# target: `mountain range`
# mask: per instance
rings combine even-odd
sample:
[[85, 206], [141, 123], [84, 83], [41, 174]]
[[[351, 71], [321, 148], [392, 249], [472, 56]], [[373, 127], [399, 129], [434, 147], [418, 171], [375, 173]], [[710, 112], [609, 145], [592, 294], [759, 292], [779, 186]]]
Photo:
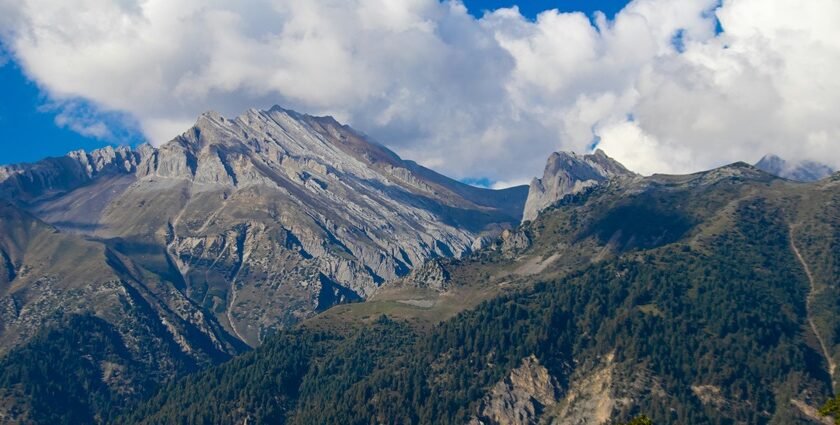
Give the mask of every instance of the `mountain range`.
[[339, 306], [275, 336], [253, 352], [168, 386], [116, 423], [268, 423], [569, 424], [608, 424], [644, 415], [659, 423], [819, 424], [827, 421], [816, 411], [834, 392], [840, 343], [838, 268], [840, 174], [806, 186], [770, 175], [742, 162], [709, 171], [685, 176], [660, 175], [614, 179], [567, 196], [522, 226], [504, 233], [489, 247], [463, 258], [433, 261], [422, 275], [444, 284], [427, 285], [424, 279], [405, 278], [388, 285], [364, 303]]
[[[364, 299], [384, 282], [402, 276], [431, 257], [461, 256], [481, 246], [488, 237], [519, 222], [527, 191], [524, 186], [496, 192], [465, 185], [406, 160], [329, 117], [313, 117], [276, 107], [266, 111], [251, 110], [232, 120], [213, 113], [203, 114], [189, 131], [156, 149], [145, 144], [136, 149], [107, 147], [90, 153], [79, 151], [35, 163], [0, 167], [0, 291], [0, 353], [28, 342], [39, 330], [60, 322], [63, 317], [84, 314], [103, 320], [126, 345], [122, 363], [139, 362], [156, 373], [155, 382], [217, 363], [260, 344], [268, 335], [339, 303]], [[144, 385], [118, 380], [113, 384], [137, 393]]]
[[409, 161], [330, 117], [315, 117], [276, 107], [229, 119], [212, 112], [201, 115], [193, 127], [161, 147], [107, 148], [0, 169], [0, 420], [16, 423], [465, 423], [476, 424], [562, 423], [603, 424], [644, 413], [660, 423], [821, 423], [815, 409], [833, 393], [840, 324], [832, 308], [840, 303], [837, 279], [840, 177], [815, 163], [792, 167], [768, 155], [754, 167], [740, 163], [686, 176], [639, 176], [600, 151], [585, 155], [561, 152], [550, 155], [542, 177], [525, 186], [495, 191], [466, 185]]

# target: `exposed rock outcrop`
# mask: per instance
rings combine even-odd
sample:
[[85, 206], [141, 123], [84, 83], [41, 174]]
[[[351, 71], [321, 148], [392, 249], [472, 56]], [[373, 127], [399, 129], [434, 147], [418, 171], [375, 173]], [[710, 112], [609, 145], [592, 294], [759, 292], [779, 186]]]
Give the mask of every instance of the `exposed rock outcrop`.
[[545, 367], [541, 365], [536, 357], [532, 355], [523, 359], [521, 365], [510, 372], [509, 376], [496, 384], [487, 396], [483, 399], [479, 408], [479, 414], [470, 421], [470, 425], [526, 425], [537, 424], [544, 411], [555, 406], [559, 401], [561, 393], [561, 388], [557, 381]]
[[523, 359], [521, 365], [511, 371], [509, 375], [497, 383], [482, 400], [478, 408], [478, 414], [471, 419], [470, 425], [525, 425], [548, 424], [601, 425], [610, 423], [619, 415], [625, 416], [639, 397], [668, 397], [659, 381], [644, 368], [629, 370], [620, 369], [611, 353], [599, 361], [571, 373], [564, 387], [533, 355]]
[[625, 177], [632, 177], [636, 174], [628, 170], [621, 164], [606, 155], [600, 148], [592, 154], [581, 155], [570, 152], [555, 152], [550, 155], [542, 178], [536, 178], [531, 182], [522, 220], [526, 221], [535, 219], [539, 212], [560, 200], [565, 196], [580, 192], [589, 187], [611, 179]]
[[429, 288], [439, 292], [444, 292], [450, 288], [450, 274], [438, 258], [427, 261], [423, 266], [413, 269], [409, 275], [404, 278], [402, 283], [421, 288]]

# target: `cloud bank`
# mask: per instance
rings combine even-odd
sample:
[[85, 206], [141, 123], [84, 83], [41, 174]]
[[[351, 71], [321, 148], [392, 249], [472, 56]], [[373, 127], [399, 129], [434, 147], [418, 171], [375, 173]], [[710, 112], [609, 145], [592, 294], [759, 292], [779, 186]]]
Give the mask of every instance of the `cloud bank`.
[[93, 135], [113, 133], [93, 118], [89, 109], [79, 118], [74, 106], [83, 100], [102, 113], [131, 117], [152, 144], [161, 144], [188, 128], [199, 113], [211, 108], [231, 117], [249, 108], [279, 104], [303, 112], [334, 115], [407, 157], [458, 178], [479, 177], [510, 183], [524, 182], [540, 172], [551, 150], [590, 151], [595, 144], [638, 172], [690, 172], [740, 160], [754, 161], [770, 151], [790, 159], [814, 159], [840, 167], [840, 78], [840, 1], [724, 0], [634, 0], [613, 18], [547, 10], [530, 22], [514, 8], [495, 10], [476, 20], [459, 2], [428, 0], [254, 0], [249, 2], [141, 0], [0, 0], [0, 36], [8, 52], [57, 105], [68, 105], [61, 124]]

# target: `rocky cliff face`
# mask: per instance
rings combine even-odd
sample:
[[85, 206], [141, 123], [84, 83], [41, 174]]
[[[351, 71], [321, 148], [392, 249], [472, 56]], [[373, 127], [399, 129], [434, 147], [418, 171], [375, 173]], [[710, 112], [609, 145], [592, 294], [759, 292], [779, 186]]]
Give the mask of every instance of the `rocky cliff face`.
[[563, 384], [546, 369], [534, 355], [523, 359], [520, 366], [512, 370], [509, 375], [497, 383], [481, 401], [478, 409], [479, 414], [471, 419], [470, 425], [521, 425], [554, 424], [597, 425], [609, 424], [617, 414], [632, 408], [638, 398], [643, 397], [665, 398], [667, 395], [657, 378], [643, 368], [632, 370], [621, 370], [616, 367], [612, 353], [575, 373]]
[[470, 425], [526, 425], [537, 424], [545, 411], [554, 407], [559, 402], [562, 389], [558, 382], [540, 362], [533, 355], [523, 359], [521, 365], [511, 371], [509, 375], [495, 385], [487, 396], [483, 399], [479, 408], [479, 415], [471, 419]]
[[[180, 307], [166, 304], [183, 321], [198, 326], [202, 315], [220, 327], [199, 332], [206, 337], [219, 339], [225, 333], [254, 346], [272, 332], [340, 302], [364, 298], [384, 282], [407, 274], [411, 269], [434, 257], [456, 257], [470, 252], [475, 242], [520, 220], [525, 196], [524, 186], [496, 192], [464, 185], [410, 162], [329, 117], [314, 117], [275, 107], [267, 111], [253, 110], [231, 120], [212, 112], [201, 115], [193, 128], [157, 149], [147, 145], [136, 148], [106, 148], [89, 153], [80, 151], [34, 164], [0, 167], [0, 195], [39, 220], [115, 256], [131, 260], [116, 269], [113, 281], [124, 281], [127, 274], [141, 275], [138, 286], [155, 280], [155, 292], [179, 299]], [[12, 276], [13, 285], [1, 289], [18, 309], [27, 307], [20, 291], [31, 290]], [[24, 254], [12, 269], [28, 268], [45, 276], [52, 272], [28, 262]], [[184, 351], [191, 350], [191, 337], [183, 336]], [[55, 285], [70, 285], [58, 275]], [[60, 302], [47, 302], [56, 309]]]
[[542, 178], [536, 178], [531, 182], [522, 220], [527, 221], [535, 219], [539, 212], [557, 202], [567, 195], [577, 193], [596, 184], [615, 178], [636, 176], [622, 165], [608, 156], [599, 149], [595, 153], [587, 155], [581, 155], [570, 152], [554, 152], [549, 158]]
[[760, 169], [771, 174], [791, 180], [806, 182], [811, 182], [823, 179], [831, 175], [835, 170], [826, 165], [812, 161], [803, 161], [796, 163], [787, 161], [775, 155], [766, 155], [754, 165]]

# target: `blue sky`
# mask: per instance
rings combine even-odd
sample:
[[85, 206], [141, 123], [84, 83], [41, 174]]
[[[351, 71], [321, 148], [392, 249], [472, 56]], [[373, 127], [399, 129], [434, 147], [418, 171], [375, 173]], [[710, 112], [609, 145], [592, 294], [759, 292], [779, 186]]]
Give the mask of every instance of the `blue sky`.
[[[49, 101], [36, 84], [29, 80], [13, 60], [9, 60], [0, 69], [0, 92], [2, 96], [0, 103], [0, 164], [4, 164], [35, 161], [48, 156], [60, 156], [69, 151], [79, 149], [91, 150], [110, 144], [136, 144], [143, 136], [133, 128], [124, 126], [119, 122], [110, 119], [107, 126], [120, 133], [120, 137], [107, 140], [81, 135], [69, 128], [56, 125], [56, 116], [61, 112], [49, 107]], [[517, 5], [524, 16], [533, 20], [540, 11], [551, 9], [558, 9], [562, 11], [581, 11], [590, 16], [600, 9], [610, 18], [628, 2], [623, 0], [569, 0], [541, 1], [465, 0], [464, 2], [471, 14], [480, 18], [486, 10], [490, 10]], [[214, 105], [207, 105], [209, 110]]]
[[520, 1], [488, 0], [463, 0], [465, 5], [473, 15], [480, 17], [484, 10], [493, 10], [499, 8], [517, 5], [521, 14], [533, 20], [539, 12], [551, 9], [557, 9], [561, 11], [580, 11], [590, 16], [597, 11], [603, 11], [610, 19], [629, 2], [622, 0], [564, 0]]
[[[68, 127], [58, 125], [56, 118], [61, 112], [46, 96], [34, 82], [28, 79], [14, 61], [10, 60], [0, 67], [0, 92], [2, 96], [0, 103], [0, 164], [7, 164], [25, 162], [33, 162], [48, 156], [60, 156], [77, 149], [92, 150], [108, 145], [127, 144], [135, 145], [142, 139], [142, 135], [131, 127], [122, 126], [119, 120], [109, 118], [108, 123], [112, 130], [120, 134], [116, 137], [111, 137], [106, 140], [80, 134]], [[87, 108], [86, 102], [80, 101], [76, 104]]]
[[56, 125], [55, 118], [58, 112], [50, 110], [48, 101], [35, 84], [27, 79], [16, 64], [9, 62], [0, 68], [0, 92], [2, 96], [0, 103], [0, 163], [31, 162], [47, 156], [62, 155], [68, 151], [78, 149], [93, 149], [104, 146], [106, 142], [81, 135], [67, 128], [62, 128]]

